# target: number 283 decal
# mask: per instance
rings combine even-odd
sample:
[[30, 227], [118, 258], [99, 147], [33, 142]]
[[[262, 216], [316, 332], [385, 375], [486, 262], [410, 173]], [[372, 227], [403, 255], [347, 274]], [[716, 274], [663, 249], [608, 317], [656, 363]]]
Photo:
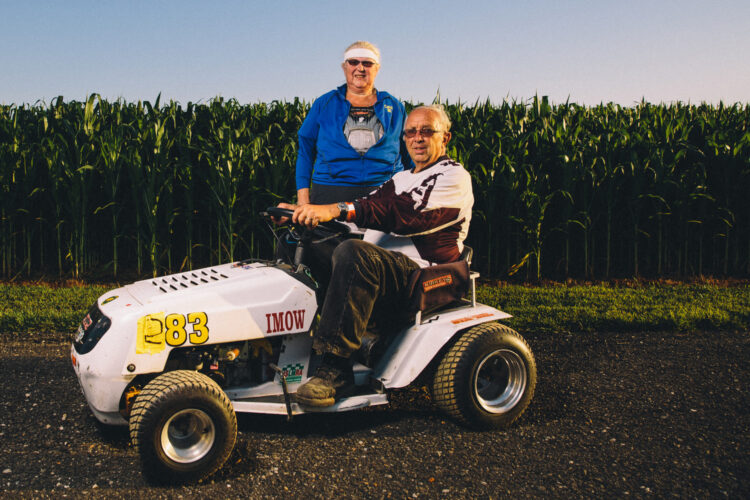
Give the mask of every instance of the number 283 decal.
[[193, 312], [185, 314], [175, 313], [166, 314], [162, 312], [148, 315], [138, 319], [138, 332], [136, 348], [137, 353], [147, 353], [152, 354], [160, 352], [168, 345], [174, 347], [181, 346], [188, 342], [194, 345], [204, 344], [209, 338], [208, 318], [205, 312]]
[[[204, 343], [208, 340], [209, 332], [207, 326], [207, 315], [203, 312], [194, 312], [186, 315], [178, 314], [170, 314], [165, 317], [165, 324], [166, 328], [165, 339], [166, 343], [172, 346], [182, 346], [189, 338], [190, 344], [200, 344]], [[186, 329], [186, 322], [193, 326], [189, 333]]]

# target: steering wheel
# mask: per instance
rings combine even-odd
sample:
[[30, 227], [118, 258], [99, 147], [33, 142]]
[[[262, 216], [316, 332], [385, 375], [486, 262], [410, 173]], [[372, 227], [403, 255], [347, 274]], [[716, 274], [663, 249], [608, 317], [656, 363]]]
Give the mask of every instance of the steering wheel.
[[[311, 230], [321, 229], [331, 233], [335, 233], [348, 234], [351, 230], [350, 226], [339, 221], [335, 220], [325, 222], [321, 222], [314, 228]], [[291, 220], [294, 210], [277, 207], [268, 207], [265, 211], [268, 215], [276, 218], [287, 217]], [[308, 230], [307, 226], [300, 224], [295, 224], [296, 227], [306, 230]]]

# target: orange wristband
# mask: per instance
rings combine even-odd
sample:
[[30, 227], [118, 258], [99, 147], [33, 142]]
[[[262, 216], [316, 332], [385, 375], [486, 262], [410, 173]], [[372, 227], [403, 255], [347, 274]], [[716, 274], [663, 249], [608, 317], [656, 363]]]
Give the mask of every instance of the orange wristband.
[[350, 222], [354, 220], [356, 215], [355, 205], [351, 202], [347, 202], [346, 205], [347, 205], [347, 209], [346, 222]]

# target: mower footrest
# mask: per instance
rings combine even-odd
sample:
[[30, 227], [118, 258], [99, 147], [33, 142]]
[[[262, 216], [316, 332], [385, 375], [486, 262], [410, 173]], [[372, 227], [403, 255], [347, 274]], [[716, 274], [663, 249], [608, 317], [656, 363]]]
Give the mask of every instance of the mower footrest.
[[[353, 410], [388, 403], [388, 399], [386, 394], [368, 393], [341, 399], [333, 405], [329, 407], [311, 407], [303, 406], [294, 401], [291, 404], [292, 415], [310, 413], [339, 412]], [[267, 398], [258, 398], [232, 401], [233, 405], [235, 411], [241, 413], [259, 413], [268, 414], [287, 415], [287, 409], [283, 397], [273, 398], [265, 397]]]

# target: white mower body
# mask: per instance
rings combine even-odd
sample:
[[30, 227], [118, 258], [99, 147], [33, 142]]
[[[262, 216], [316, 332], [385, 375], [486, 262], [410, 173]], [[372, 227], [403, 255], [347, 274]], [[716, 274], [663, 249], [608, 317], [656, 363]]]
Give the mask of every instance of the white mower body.
[[[219, 381], [237, 412], [293, 414], [315, 411], [340, 411], [387, 402], [386, 389], [403, 387], [411, 383], [457, 333], [480, 323], [491, 322], [510, 317], [508, 313], [467, 300], [461, 305], [423, 317], [418, 314], [416, 322], [397, 333], [384, 354], [373, 366], [354, 364], [356, 385], [372, 388], [325, 409], [303, 408], [289, 398], [311, 373], [311, 330], [314, 326], [317, 310], [314, 282], [303, 274], [277, 264], [236, 262], [137, 282], [102, 294], [83, 320], [71, 349], [72, 364], [87, 402], [98, 420], [107, 424], [126, 424], [129, 410], [129, 393], [137, 395], [140, 380], [145, 381], [171, 369], [195, 369], [211, 375]], [[238, 363], [248, 366], [240, 371]]]

